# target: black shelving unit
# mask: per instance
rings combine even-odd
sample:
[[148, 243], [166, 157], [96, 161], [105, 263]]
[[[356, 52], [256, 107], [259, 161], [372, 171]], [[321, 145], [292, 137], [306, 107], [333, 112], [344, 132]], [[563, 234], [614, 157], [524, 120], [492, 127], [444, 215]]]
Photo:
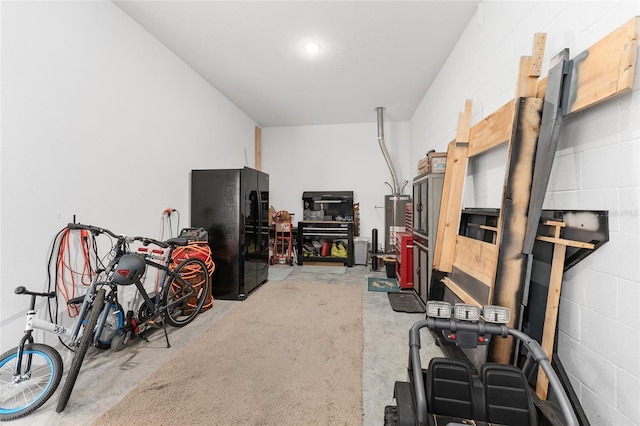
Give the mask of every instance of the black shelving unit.
[[[349, 267], [354, 266], [354, 255], [353, 234], [354, 226], [353, 222], [321, 221], [298, 221], [298, 228], [297, 248], [298, 252], [298, 264], [302, 266], [304, 262], [325, 262], [342, 263]], [[321, 256], [314, 256], [304, 257], [303, 252], [303, 245], [309, 241], [335, 241], [338, 240], [344, 241], [347, 249], [347, 257]]]

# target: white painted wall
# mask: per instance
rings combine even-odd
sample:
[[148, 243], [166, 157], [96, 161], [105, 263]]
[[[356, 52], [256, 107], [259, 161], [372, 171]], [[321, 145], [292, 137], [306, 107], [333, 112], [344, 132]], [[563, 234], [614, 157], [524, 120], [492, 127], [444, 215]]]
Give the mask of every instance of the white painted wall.
[[[637, 71], [634, 91], [576, 116], [564, 124], [544, 208], [554, 209], [601, 209], [610, 211], [610, 241], [565, 275], [560, 310], [559, 353], [591, 423], [595, 425], [637, 425], [640, 421], [640, 328], [638, 311], [640, 304], [640, 172], [640, 72]], [[454, 138], [459, 112], [463, 110], [466, 98], [474, 101], [472, 125], [490, 114], [513, 97], [520, 56], [531, 54], [534, 32], [547, 32], [547, 38], [543, 76], [548, 72], [550, 58], [564, 48], [570, 48], [571, 58], [640, 13], [640, 2], [501, 2], [485, 1], [480, 7], [411, 120], [411, 150], [413, 158], [420, 158], [427, 147], [436, 144], [441, 151]], [[464, 202], [498, 208], [503, 176], [493, 167], [490, 176], [482, 176], [483, 183], [473, 181], [474, 176], [468, 176], [467, 186], [473, 185], [472, 195]]]
[[176, 208], [182, 215], [180, 226], [189, 226], [190, 170], [200, 168], [236, 168], [254, 164], [254, 122], [112, 3], [93, 2], [1, 2], [2, 42], [1, 227], [0, 315], [1, 352], [15, 346], [22, 330], [28, 299], [12, 293], [19, 284], [41, 291], [46, 287], [46, 269], [49, 246], [57, 232], [76, 216], [78, 221], [108, 228], [120, 234], [158, 236], [161, 214], [166, 207]]
[[[161, 211], [171, 206], [183, 213], [182, 224], [188, 226], [189, 170], [196, 168], [240, 167], [253, 164], [254, 123], [110, 2], [0, 2], [2, 29], [2, 125], [0, 145], [0, 315], [1, 351], [16, 345], [26, 301], [13, 295], [13, 288], [22, 283], [40, 290], [45, 287], [48, 246], [53, 237], [75, 214], [78, 219], [128, 234], [157, 234]], [[566, 275], [560, 315], [560, 353], [593, 425], [639, 424], [640, 412], [640, 323], [637, 312], [640, 301], [640, 223], [639, 129], [640, 75], [634, 92], [573, 118], [564, 127], [545, 208], [609, 209], [612, 240]], [[385, 135], [401, 180], [412, 180], [418, 160], [430, 149], [444, 150], [455, 135], [458, 116], [466, 99], [474, 99], [473, 123], [478, 122], [513, 97], [519, 57], [530, 53], [534, 32], [548, 32], [544, 75], [551, 57], [566, 46], [575, 55], [640, 12], [638, 2], [484, 2], [410, 121], [385, 123]], [[302, 215], [301, 194], [307, 190], [353, 190], [361, 206], [362, 235], [369, 238], [373, 227], [383, 231], [384, 217], [381, 209], [390, 176], [378, 145], [372, 104], [372, 122], [351, 125], [263, 128], [263, 169], [271, 175], [272, 206]], [[495, 169], [481, 186], [476, 179], [470, 201], [497, 207], [494, 184], [501, 185], [500, 172]]]
[[[384, 207], [384, 197], [392, 192], [385, 182], [392, 182], [391, 176], [378, 142], [377, 122], [370, 123], [318, 126], [274, 127], [262, 129], [262, 169], [270, 175], [270, 203], [277, 210], [286, 210], [295, 213], [294, 224], [303, 217], [302, 195], [303, 191], [354, 191], [354, 202], [360, 202], [361, 236], [371, 241], [372, 229], [378, 229], [378, 245], [383, 247], [384, 237]], [[385, 122], [384, 134], [387, 147], [395, 167], [399, 183], [412, 179], [408, 152], [409, 142], [409, 122]], [[411, 185], [407, 184], [404, 194], [411, 194]], [[372, 106], [372, 119], [376, 120], [376, 114]]]

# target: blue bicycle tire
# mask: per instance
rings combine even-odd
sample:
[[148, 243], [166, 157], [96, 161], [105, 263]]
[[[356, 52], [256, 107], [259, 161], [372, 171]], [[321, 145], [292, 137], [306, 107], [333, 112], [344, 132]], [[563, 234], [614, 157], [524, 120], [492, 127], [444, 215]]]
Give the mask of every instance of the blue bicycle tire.
[[[55, 392], [60, 382], [63, 372], [63, 363], [58, 351], [48, 345], [33, 343], [25, 345], [23, 353], [23, 367], [27, 364], [28, 358], [31, 357], [31, 369], [30, 374], [18, 383], [13, 383], [13, 376], [15, 368], [15, 361], [17, 357], [17, 347], [5, 352], [0, 358], [0, 385], [3, 398], [0, 402], [0, 421], [6, 421], [13, 420], [27, 416], [43, 405]], [[16, 398], [6, 397], [13, 393], [17, 396]], [[17, 398], [20, 394], [20, 403]]]

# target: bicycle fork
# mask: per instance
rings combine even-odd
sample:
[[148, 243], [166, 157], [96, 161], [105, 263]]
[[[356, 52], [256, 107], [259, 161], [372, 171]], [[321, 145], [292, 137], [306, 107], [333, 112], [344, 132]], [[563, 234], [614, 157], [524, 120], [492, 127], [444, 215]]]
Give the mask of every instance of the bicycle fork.
[[[98, 320], [96, 327], [93, 339], [93, 345], [97, 344], [105, 325], [113, 305], [118, 306], [117, 291], [117, 287], [113, 285], [108, 295], [105, 300], [105, 304]], [[127, 323], [123, 324], [123, 329]], [[116, 333], [120, 331], [121, 330], [117, 330]]]
[[60, 336], [70, 337], [72, 333], [69, 329], [47, 321], [42, 320], [36, 317], [36, 312], [34, 308], [35, 304], [35, 296], [32, 296], [33, 300], [27, 313], [26, 321], [25, 332], [18, 345], [16, 353], [16, 365], [14, 370], [14, 374], [12, 379], [13, 383], [18, 383], [25, 379], [30, 378], [31, 372], [31, 367], [32, 355], [28, 354], [24, 370], [23, 367], [23, 360], [25, 345], [35, 343], [31, 333], [36, 329], [52, 332]]

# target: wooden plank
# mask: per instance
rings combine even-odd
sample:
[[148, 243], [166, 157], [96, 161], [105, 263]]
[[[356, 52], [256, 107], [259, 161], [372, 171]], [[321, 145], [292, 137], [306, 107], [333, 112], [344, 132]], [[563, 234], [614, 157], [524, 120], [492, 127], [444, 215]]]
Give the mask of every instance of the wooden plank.
[[453, 281], [480, 305], [487, 305], [489, 301], [489, 297], [491, 292], [491, 287], [465, 272], [454, 265], [452, 273], [448, 277]]
[[515, 98], [526, 97], [535, 97], [537, 92], [537, 77], [533, 78], [529, 75], [529, 70], [531, 69], [533, 60], [531, 56], [521, 56], [519, 64], [518, 79], [516, 85], [516, 89]]
[[532, 60], [530, 64], [529, 76], [534, 77], [539, 77], [541, 74], [542, 64], [544, 59], [544, 55], [546, 40], [547, 36], [546, 33], [535, 33], [534, 38], [532, 52]]
[[[548, 358], [551, 359], [553, 351], [560, 298], [562, 282], [564, 262], [566, 253], [566, 245], [559, 243], [554, 246], [549, 285], [543, 330], [542, 342], [541, 346]], [[541, 399], [546, 400], [548, 387], [548, 378], [539, 367], [537, 378], [536, 389], [536, 393]]]
[[261, 157], [262, 153], [261, 142], [261, 128], [257, 126], [255, 128], [255, 169], [260, 171], [261, 170]]
[[543, 223], [548, 226], [552, 226], [558, 228], [563, 228], [567, 226], [565, 222], [550, 220], [548, 220]]
[[[545, 313], [541, 346], [548, 358], [552, 358], [557, 325], [557, 321], [566, 254], [568, 246], [592, 249], [596, 248], [593, 244], [570, 240], [560, 238], [560, 231], [566, 226], [566, 222], [548, 220], [544, 224], [552, 227], [553, 237], [539, 236], [538, 238], [543, 241], [552, 242], [554, 245]], [[548, 378], [539, 367], [537, 376], [536, 393], [543, 400], [547, 399], [548, 382]]]
[[578, 55], [573, 59], [572, 76], [572, 82], [568, 98], [567, 115], [580, 111], [628, 91], [633, 87], [635, 74], [638, 45], [638, 35], [640, 31], [640, 17], [636, 16], [632, 19]]
[[[446, 217], [449, 205], [449, 196], [451, 192], [452, 182], [454, 173], [453, 169], [456, 146], [455, 140], [448, 143], [447, 156], [447, 163], [445, 167], [445, 174], [443, 180], [443, 185], [438, 222], [432, 267], [437, 270], [442, 270], [441, 262], [443, 247], [446, 247], [448, 251], [454, 250], [456, 246], [449, 243], [445, 244], [444, 241], [445, 225], [447, 221]], [[452, 259], [452, 254], [447, 252], [446, 259]], [[449, 270], [445, 272], [451, 272], [450, 265]]]
[[474, 126], [470, 129], [469, 142], [469, 149], [468, 156], [471, 157], [482, 153], [500, 144], [508, 142], [511, 138], [513, 131], [515, 108], [515, 100], [511, 100], [496, 111]]
[[436, 241], [434, 252], [433, 268], [443, 272], [451, 272], [454, 256], [456, 239], [460, 222], [460, 213], [462, 202], [464, 182], [466, 173], [468, 153], [468, 143], [470, 135], [470, 127], [472, 112], [472, 101], [468, 99], [465, 103], [465, 111], [459, 114], [458, 128], [455, 141], [449, 144], [443, 184], [443, 192], [441, 200]]
[[[518, 319], [526, 276], [527, 256], [522, 252], [524, 241], [534, 161], [539, 130], [543, 100], [538, 98], [522, 98], [518, 100], [513, 134], [510, 138], [507, 168], [505, 174], [505, 183], [500, 214], [498, 222], [497, 244], [499, 248], [496, 273], [491, 303], [507, 307], [512, 311], [509, 327], [515, 327]], [[509, 363], [512, 351], [512, 339], [495, 339], [490, 345], [490, 354], [493, 361], [501, 363]]]
[[463, 188], [467, 165], [467, 144], [452, 143], [450, 146], [450, 151], [447, 156], [447, 162], [443, 184], [443, 197], [441, 202], [436, 239], [436, 245], [434, 251], [434, 268], [443, 272], [451, 272], [454, 256], [456, 239], [460, 223], [460, 213], [462, 202]]
[[536, 33], [534, 36], [533, 51], [532, 56], [524, 56], [520, 58], [518, 78], [516, 86], [516, 98], [525, 97], [537, 97], [537, 87], [538, 77], [540, 76], [543, 59], [546, 37], [546, 33]]
[[537, 95], [536, 97], [540, 98], [544, 98], [545, 96], [548, 78], [547, 77], [543, 77], [538, 80], [537, 87]]
[[469, 142], [470, 134], [471, 121], [472, 109], [472, 100], [466, 100], [465, 104], [465, 108], [464, 112], [459, 113], [458, 125], [457, 129], [456, 138], [456, 142], [462, 142], [466, 143]]
[[561, 243], [571, 247], [590, 249], [594, 250], [595, 245], [591, 243], [569, 240], [559, 238], [542, 236], [539, 236], [535, 239], [542, 241], [555, 244], [557, 243]]
[[459, 269], [492, 288], [497, 266], [497, 246], [494, 244], [458, 235], [453, 266]]
[[453, 293], [465, 303], [470, 304], [476, 305], [481, 307], [482, 305], [478, 303], [475, 299], [468, 294], [460, 287], [457, 284], [447, 277], [443, 277], [442, 281]]

